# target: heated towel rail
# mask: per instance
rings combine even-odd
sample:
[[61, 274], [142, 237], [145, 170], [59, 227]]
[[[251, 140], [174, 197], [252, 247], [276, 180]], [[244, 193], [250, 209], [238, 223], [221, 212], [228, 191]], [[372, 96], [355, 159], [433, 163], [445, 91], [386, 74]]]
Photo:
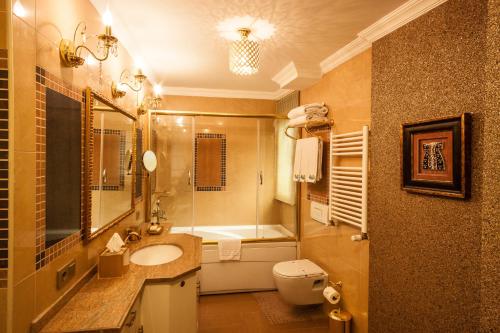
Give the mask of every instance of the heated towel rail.
[[[367, 203], [368, 169], [368, 141], [369, 131], [368, 126], [363, 126], [361, 131], [335, 135], [330, 131], [330, 156], [331, 166], [330, 171], [329, 204], [330, 218], [331, 222], [343, 222], [361, 228], [361, 235], [352, 236], [353, 240], [367, 239]], [[361, 165], [348, 167], [338, 165], [339, 159], [343, 157], [361, 157]]]

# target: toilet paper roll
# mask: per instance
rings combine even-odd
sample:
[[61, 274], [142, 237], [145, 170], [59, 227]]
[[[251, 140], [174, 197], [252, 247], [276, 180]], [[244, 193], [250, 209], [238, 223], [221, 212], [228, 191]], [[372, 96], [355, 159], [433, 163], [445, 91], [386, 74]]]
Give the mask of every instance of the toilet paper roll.
[[323, 294], [326, 299], [332, 304], [337, 304], [340, 300], [340, 295], [334, 288], [329, 286], [323, 290]]

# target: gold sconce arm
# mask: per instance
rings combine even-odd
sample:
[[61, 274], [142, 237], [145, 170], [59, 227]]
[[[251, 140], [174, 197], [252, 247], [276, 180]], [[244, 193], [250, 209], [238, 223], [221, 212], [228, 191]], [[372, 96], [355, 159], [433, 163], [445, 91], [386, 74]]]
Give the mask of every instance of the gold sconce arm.
[[123, 90], [118, 88], [118, 87], [114, 81], [113, 81], [111, 85], [111, 94], [113, 99], [121, 98], [125, 96], [126, 94], [127, 93]]
[[[91, 50], [85, 45], [86, 39], [86, 22], [80, 22], [77, 26], [74, 33], [73, 40], [66, 39], [62, 39], [59, 46], [60, 57], [63, 64], [67, 67], [75, 67], [75, 68], [84, 64], [85, 60], [81, 55], [81, 51], [85, 50], [98, 61], [105, 61], [111, 53], [117, 56], [117, 45], [118, 39], [112, 35], [111, 28], [110, 26], [106, 26], [105, 33], [97, 36], [98, 42], [98, 50], [103, 50], [105, 54], [101, 57], [97, 56], [97, 54]], [[83, 41], [80, 45], [76, 46], [76, 37], [80, 28]]]
[[139, 116], [143, 115], [147, 113], [148, 109], [153, 109], [155, 110], [160, 108], [161, 104], [161, 98], [159, 97], [155, 97], [147, 96], [149, 97], [145, 97], [140, 105], [137, 110], [137, 115]]
[[141, 91], [143, 87], [143, 83], [147, 78], [147, 76], [143, 74], [141, 70], [139, 69], [137, 73], [133, 76], [133, 79], [130, 78], [131, 74], [128, 70], [124, 70], [121, 74], [119, 83], [125, 85], [131, 89], [132, 91], [137, 92]]

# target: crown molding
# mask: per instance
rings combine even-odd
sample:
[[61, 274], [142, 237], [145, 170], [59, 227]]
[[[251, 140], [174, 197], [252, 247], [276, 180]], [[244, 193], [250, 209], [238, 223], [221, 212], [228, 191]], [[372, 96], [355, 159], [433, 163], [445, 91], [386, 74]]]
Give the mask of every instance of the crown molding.
[[193, 88], [185, 87], [176, 87], [168, 86], [163, 88], [165, 96], [190, 96], [205, 97], [228, 98], [251, 99], [276, 100], [284, 96], [291, 91], [287, 89], [279, 89], [271, 92], [265, 91], [240, 90], [222, 89]]
[[394, 31], [406, 24], [428, 12], [447, 1], [448, 0], [410, 0], [393, 11], [383, 17], [367, 28], [361, 31], [358, 36], [372, 43]]
[[320, 80], [323, 74], [321, 70], [317, 64], [299, 63], [291, 62], [287, 65], [271, 79], [278, 84], [281, 89], [300, 89], [311, 85], [315, 83]]
[[327, 73], [335, 68], [371, 47], [371, 43], [361, 37], [357, 37], [357, 38], [328, 57], [320, 62], [320, 67], [323, 74]]
[[357, 37], [351, 42], [334, 53], [322, 61], [320, 65], [323, 75], [330, 71], [371, 47], [373, 42], [385, 36], [447, 1], [448, 0], [410, 0], [393, 11], [383, 17], [365, 29], [358, 33]]
[[296, 78], [298, 74], [294, 62], [291, 62], [288, 64], [273, 77], [271, 79], [281, 87], [283, 87], [291, 81], [295, 79]]

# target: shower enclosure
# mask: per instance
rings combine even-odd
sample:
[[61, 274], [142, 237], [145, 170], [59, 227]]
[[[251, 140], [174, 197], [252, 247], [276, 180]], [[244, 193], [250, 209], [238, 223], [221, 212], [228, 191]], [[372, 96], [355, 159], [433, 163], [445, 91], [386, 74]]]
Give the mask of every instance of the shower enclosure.
[[285, 120], [279, 119], [274, 115], [259, 115], [213, 114], [167, 111], [152, 111], [150, 126], [150, 145], [158, 159], [158, 167], [151, 177], [151, 208], [154, 213], [158, 204], [169, 222], [173, 224], [172, 231], [190, 233], [202, 237], [205, 244], [228, 238], [238, 238], [244, 241], [269, 240], [294, 240], [297, 232], [296, 202], [285, 202], [277, 196], [278, 158], [278, 136], [283, 134], [277, 130]]

